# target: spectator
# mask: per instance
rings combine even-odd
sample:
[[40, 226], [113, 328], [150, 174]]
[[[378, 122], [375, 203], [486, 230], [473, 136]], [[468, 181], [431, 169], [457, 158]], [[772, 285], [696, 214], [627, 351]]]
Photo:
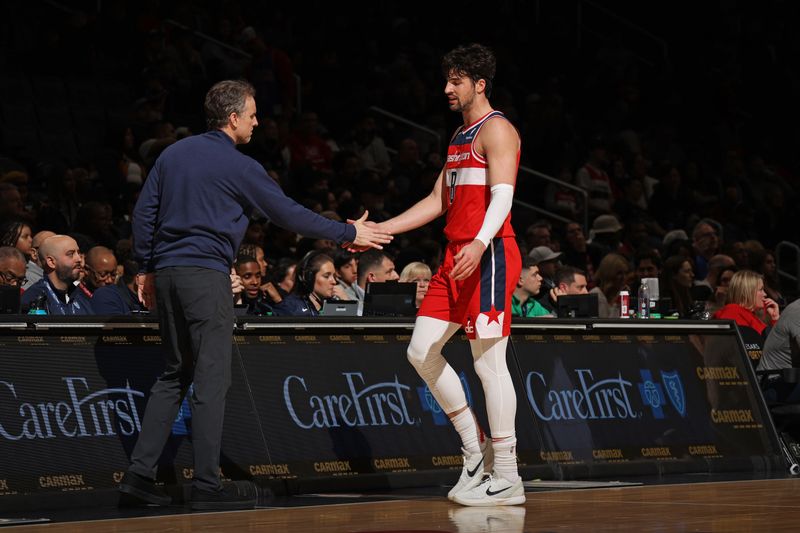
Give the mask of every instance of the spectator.
[[540, 268], [535, 258], [526, 255], [523, 260], [521, 273], [516, 288], [512, 294], [512, 316], [531, 318], [541, 316], [551, 316], [551, 311], [546, 308], [535, 298], [540, 295], [543, 279], [540, 273]]
[[0, 185], [0, 222], [12, 220], [18, 220], [26, 217], [23, 201], [17, 186], [11, 183], [3, 182]]
[[609, 162], [605, 143], [601, 137], [595, 137], [592, 141], [587, 162], [578, 170], [575, 181], [577, 185], [586, 190], [588, 194], [588, 206], [590, 215], [596, 215], [611, 213], [614, 201], [614, 196], [611, 181], [605, 169]]
[[262, 281], [267, 282], [267, 277], [268, 263], [265, 257], [263, 248], [257, 244], [252, 244], [245, 242], [239, 248], [236, 256], [248, 256], [254, 258], [258, 264], [261, 274]]
[[525, 238], [526, 250], [531, 251], [537, 247], [542, 246], [552, 249], [551, 242], [551, 226], [549, 222], [541, 220], [534, 223], [526, 229]]
[[724, 306], [727, 295], [727, 291], [730, 285], [730, 282], [733, 276], [739, 269], [734, 265], [734, 266], [723, 267], [720, 271], [718, 277], [718, 283], [714, 291], [713, 297], [706, 302], [706, 310], [712, 315]]
[[11, 246], [17, 248], [29, 260], [32, 254], [32, 235], [31, 228], [27, 223], [19, 221], [10, 221], [0, 225], [0, 246]]
[[295, 274], [297, 262], [294, 258], [285, 257], [278, 260], [274, 268], [270, 271], [267, 279], [275, 288], [281, 298], [285, 297], [292, 292], [295, 282]]
[[639, 286], [643, 278], [658, 278], [661, 272], [661, 258], [654, 250], [642, 250], [637, 253], [634, 259], [634, 266], [636, 277], [635, 286]]
[[44, 241], [48, 238], [55, 235], [55, 232], [45, 230], [37, 233], [33, 236], [31, 250], [31, 257], [28, 262], [26, 268], [26, 276], [27, 280], [23, 288], [26, 290], [33, 284], [41, 279], [43, 275], [43, 271], [41, 263], [41, 258], [39, 252], [39, 248]]
[[336, 272], [337, 281], [341, 288], [344, 294], [344, 299], [356, 301], [362, 300], [357, 289], [358, 285], [358, 263], [354, 254], [338, 248], [333, 255], [334, 265]]
[[560, 252], [555, 252], [546, 246], [538, 246], [530, 251], [528, 255], [533, 261], [533, 264], [537, 265], [539, 273], [542, 278], [542, 284], [546, 287], [548, 291], [555, 286], [555, 275], [557, 270], [560, 265], [559, 259], [563, 254]]
[[[94, 244], [103, 245], [110, 249], [114, 249], [118, 239], [113, 226], [113, 214], [111, 205], [105, 202], [89, 201], [82, 205], [78, 211], [73, 232], [83, 234], [90, 239]], [[85, 250], [89, 248], [81, 248]]]
[[710, 258], [708, 265], [708, 274], [703, 280], [695, 280], [692, 290], [693, 296], [695, 300], [699, 300], [706, 301], [712, 298], [715, 293], [719, 280], [719, 274], [724, 270], [735, 266], [734, 260], [729, 256], [722, 254], [717, 254]]
[[[420, 176], [425, 168], [420, 156], [419, 146], [413, 138], [406, 138], [401, 141], [398, 151], [393, 164], [390, 176], [393, 178], [398, 193], [401, 199], [408, 198], [410, 189], [417, 186]], [[402, 209], [408, 206], [404, 204], [398, 207]]]
[[425, 263], [419, 262], [411, 262], [405, 266], [400, 274], [399, 282], [415, 282], [417, 287], [416, 292], [415, 306], [419, 308], [421, 303], [427, 292], [432, 276], [431, 269]]
[[712, 225], [712, 221], [705, 219], [696, 224], [692, 232], [692, 244], [695, 256], [694, 260], [697, 278], [705, 278], [708, 274], [708, 262], [711, 257], [719, 253], [720, 242], [719, 233], [719, 227]]
[[743, 241], [732, 241], [730, 242], [726, 242], [724, 248], [724, 254], [728, 255], [734, 259], [736, 266], [740, 269], [750, 269], [750, 260], [749, 251]]
[[136, 312], [147, 311], [137, 297], [138, 288], [138, 264], [134, 261], [128, 260], [123, 263], [123, 272], [117, 283], [104, 285], [93, 292], [91, 302], [94, 312], [99, 315], [130, 315]]
[[593, 253], [601, 258], [610, 252], [619, 253], [621, 248], [621, 233], [624, 227], [614, 215], [606, 214], [608, 215], [601, 215], [594, 219], [590, 233], [588, 242], [592, 248], [598, 249]]
[[694, 255], [693, 248], [688, 236], [684, 230], [672, 230], [665, 235], [662, 241], [662, 257], [671, 257], [676, 255], [680, 255], [693, 260]]
[[662, 302], [662, 309], [667, 316], [676, 312], [680, 318], [688, 318], [694, 301], [692, 294], [693, 281], [695, 277], [691, 260], [683, 256], [671, 256], [665, 262], [659, 284], [660, 301]]
[[608, 253], [601, 261], [596, 272], [596, 286], [590, 292], [598, 295], [598, 313], [600, 318], [620, 318], [620, 308], [619, 295], [620, 291], [627, 288], [626, 280], [630, 271], [630, 265], [625, 257], [616, 253]]
[[116, 258], [111, 250], [103, 246], [93, 246], [85, 255], [85, 267], [86, 275], [80, 287], [91, 297], [95, 291], [101, 287], [108, 285], [114, 285], [117, 281], [116, 277], [117, 273], [117, 262]]
[[[800, 354], [800, 298], [786, 307], [766, 339], [763, 348], [763, 353], [758, 366], [758, 371], [780, 370], [796, 367], [798, 363], [798, 354]], [[794, 403], [800, 402], [800, 386], [796, 383], [785, 383], [778, 374], [766, 378], [762, 383], [765, 399], [769, 402]]]
[[381, 176], [385, 177], [391, 169], [389, 154], [387, 150], [383, 139], [377, 135], [377, 128], [375, 120], [371, 115], [364, 115], [356, 124], [353, 131], [353, 141], [351, 145], [347, 147], [357, 154], [361, 162], [361, 167], [365, 169], [371, 169], [378, 172]]
[[236, 260], [235, 267], [236, 274], [240, 277], [243, 285], [243, 291], [241, 299], [241, 303], [247, 306], [247, 315], [273, 315], [273, 305], [276, 301], [280, 302], [283, 299], [276, 293], [268, 296], [262, 288], [262, 283], [261, 268], [257, 261], [254, 257], [246, 255], [239, 255]]
[[43, 295], [45, 300], [48, 314], [61, 315], [87, 315], [94, 314], [89, 298], [75, 283], [79, 279], [80, 273], [81, 261], [77, 242], [71, 237], [64, 235], [55, 235], [47, 239], [40, 245], [39, 252], [45, 276], [23, 293], [21, 304], [22, 311], [26, 312], [34, 302]]
[[331, 148], [319, 134], [319, 123], [316, 113], [310, 112], [304, 112], [300, 117], [297, 127], [290, 137], [288, 144], [291, 156], [291, 170], [296, 171], [319, 171], [327, 173], [331, 172], [332, 152]]
[[47, 198], [39, 210], [38, 217], [38, 222], [40, 226], [61, 234], [71, 231], [76, 221], [78, 211], [81, 205], [81, 200], [78, 187], [77, 173], [65, 165], [59, 163], [43, 165], [41, 180], [47, 184]]
[[[266, 230], [264, 224], [264, 220], [256, 219], [251, 219], [248, 224], [248, 226], [243, 239], [242, 246], [247, 245], [254, 245], [258, 247], [262, 247], [264, 246], [266, 235]], [[252, 250], [244, 250], [247, 252], [253, 252], [257, 254], [259, 252]], [[248, 253], [246, 254], [257, 258], [257, 256], [252, 253]], [[263, 247], [260, 254], [264, 254]]]
[[[780, 313], [777, 303], [773, 300], [767, 297], [764, 288], [763, 276], [750, 270], [743, 270], [735, 273], [732, 277], [727, 292], [726, 305], [712, 316], [716, 319], [732, 319], [741, 327], [746, 327], [755, 330], [764, 341], [768, 338], [769, 330], [768, 325], [773, 327], [780, 317]], [[768, 324], [756, 315], [762, 313]]]
[[764, 249], [759, 251], [753, 251], [750, 255], [750, 262], [752, 270], [762, 275], [764, 279], [764, 288], [767, 296], [778, 303], [781, 308], [785, 307], [786, 301], [781, 292], [780, 279], [777, 270], [777, 266], [774, 254], [769, 250]]
[[[583, 197], [579, 195], [575, 189], [567, 187], [559, 183], [549, 182], [545, 189], [545, 204], [547, 209], [571, 220], [578, 220], [583, 206]], [[570, 184], [575, 181], [569, 164], [563, 164], [559, 168], [555, 175], [560, 181]]]
[[570, 266], [562, 266], [556, 271], [555, 280], [556, 285], [551, 291], [551, 300], [556, 301], [559, 295], [569, 295], [588, 294], [587, 283], [585, 272], [577, 268]]
[[274, 306], [275, 313], [280, 316], [318, 316], [325, 300], [333, 298], [336, 283], [334, 263], [330, 256], [324, 253], [313, 251], [307, 254], [297, 266], [296, 282], [292, 292], [279, 303]]
[[599, 249], [595, 247], [589, 247], [586, 241], [583, 229], [580, 224], [572, 222], [565, 225], [565, 244], [562, 251], [562, 263], [581, 269], [586, 273], [588, 283], [590, 288], [594, 286], [593, 280], [595, 273], [595, 268], [599, 263], [602, 257]]
[[360, 256], [358, 267], [358, 291], [360, 296], [359, 300], [363, 301], [366, 288], [369, 283], [399, 280], [399, 276], [395, 269], [394, 261], [383, 251], [372, 249], [365, 252]]
[[17, 249], [10, 246], [0, 246], [0, 285], [19, 287], [21, 290], [26, 281], [25, 256]]

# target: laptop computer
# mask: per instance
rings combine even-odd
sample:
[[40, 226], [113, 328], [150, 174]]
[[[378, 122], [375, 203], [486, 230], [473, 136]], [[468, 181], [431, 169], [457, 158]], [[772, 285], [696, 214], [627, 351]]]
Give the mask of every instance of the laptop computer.
[[597, 294], [578, 294], [574, 295], [562, 295], [558, 297], [557, 304], [557, 314], [558, 318], [597, 318], [599, 315], [599, 303]]
[[359, 302], [355, 300], [325, 300], [320, 311], [321, 316], [349, 317], [358, 316], [358, 312]]
[[371, 283], [367, 284], [365, 294], [363, 316], [391, 316], [396, 317], [415, 316], [417, 311], [415, 304], [416, 300], [416, 282], [405, 282], [389, 281]]

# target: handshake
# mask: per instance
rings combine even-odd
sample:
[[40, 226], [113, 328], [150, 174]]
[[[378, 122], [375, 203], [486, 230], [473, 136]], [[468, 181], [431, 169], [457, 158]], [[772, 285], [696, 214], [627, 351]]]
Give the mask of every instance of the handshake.
[[370, 248], [383, 249], [382, 245], [391, 242], [393, 238], [391, 234], [381, 228], [379, 224], [367, 220], [368, 214], [366, 210], [363, 215], [357, 220], [348, 219], [347, 222], [355, 226], [356, 230], [356, 237], [354, 241], [342, 243], [341, 246], [351, 252], [361, 252]]

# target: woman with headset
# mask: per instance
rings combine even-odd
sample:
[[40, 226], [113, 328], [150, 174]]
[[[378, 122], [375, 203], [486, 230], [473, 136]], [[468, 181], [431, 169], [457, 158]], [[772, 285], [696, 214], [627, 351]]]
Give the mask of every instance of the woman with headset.
[[303, 258], [296, 268], [296, 279], [292, 292], [273, 308], [276, 315], [281, 316], [319, 316], [324, 300], [334, 298], [335, 290], [337, 284], [333, 259], [327, 254], [317, 251], [311, 251]]

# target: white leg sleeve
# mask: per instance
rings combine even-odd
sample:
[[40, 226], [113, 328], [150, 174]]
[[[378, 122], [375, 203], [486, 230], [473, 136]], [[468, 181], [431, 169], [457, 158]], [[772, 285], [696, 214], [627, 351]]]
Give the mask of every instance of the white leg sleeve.
[[481, 380], [485, 397], [488, 418], [492, 439], [498, 439], [515, 435], [516, 396], [513, 383], [506, 363], [506, 349], [509, 337], [498, 338], [470, 340], [475, 370]]
[[408, 359], [428, 386], [434, 397], [446, 414], [450, 414], [467, 406], [465, 394], [460, 380], [458, 376], [442, 355], [442, 348], [453, 334], [460, 328], [459, 324], [422, 316], [416, 319], [412, 337], [407, 352]]

